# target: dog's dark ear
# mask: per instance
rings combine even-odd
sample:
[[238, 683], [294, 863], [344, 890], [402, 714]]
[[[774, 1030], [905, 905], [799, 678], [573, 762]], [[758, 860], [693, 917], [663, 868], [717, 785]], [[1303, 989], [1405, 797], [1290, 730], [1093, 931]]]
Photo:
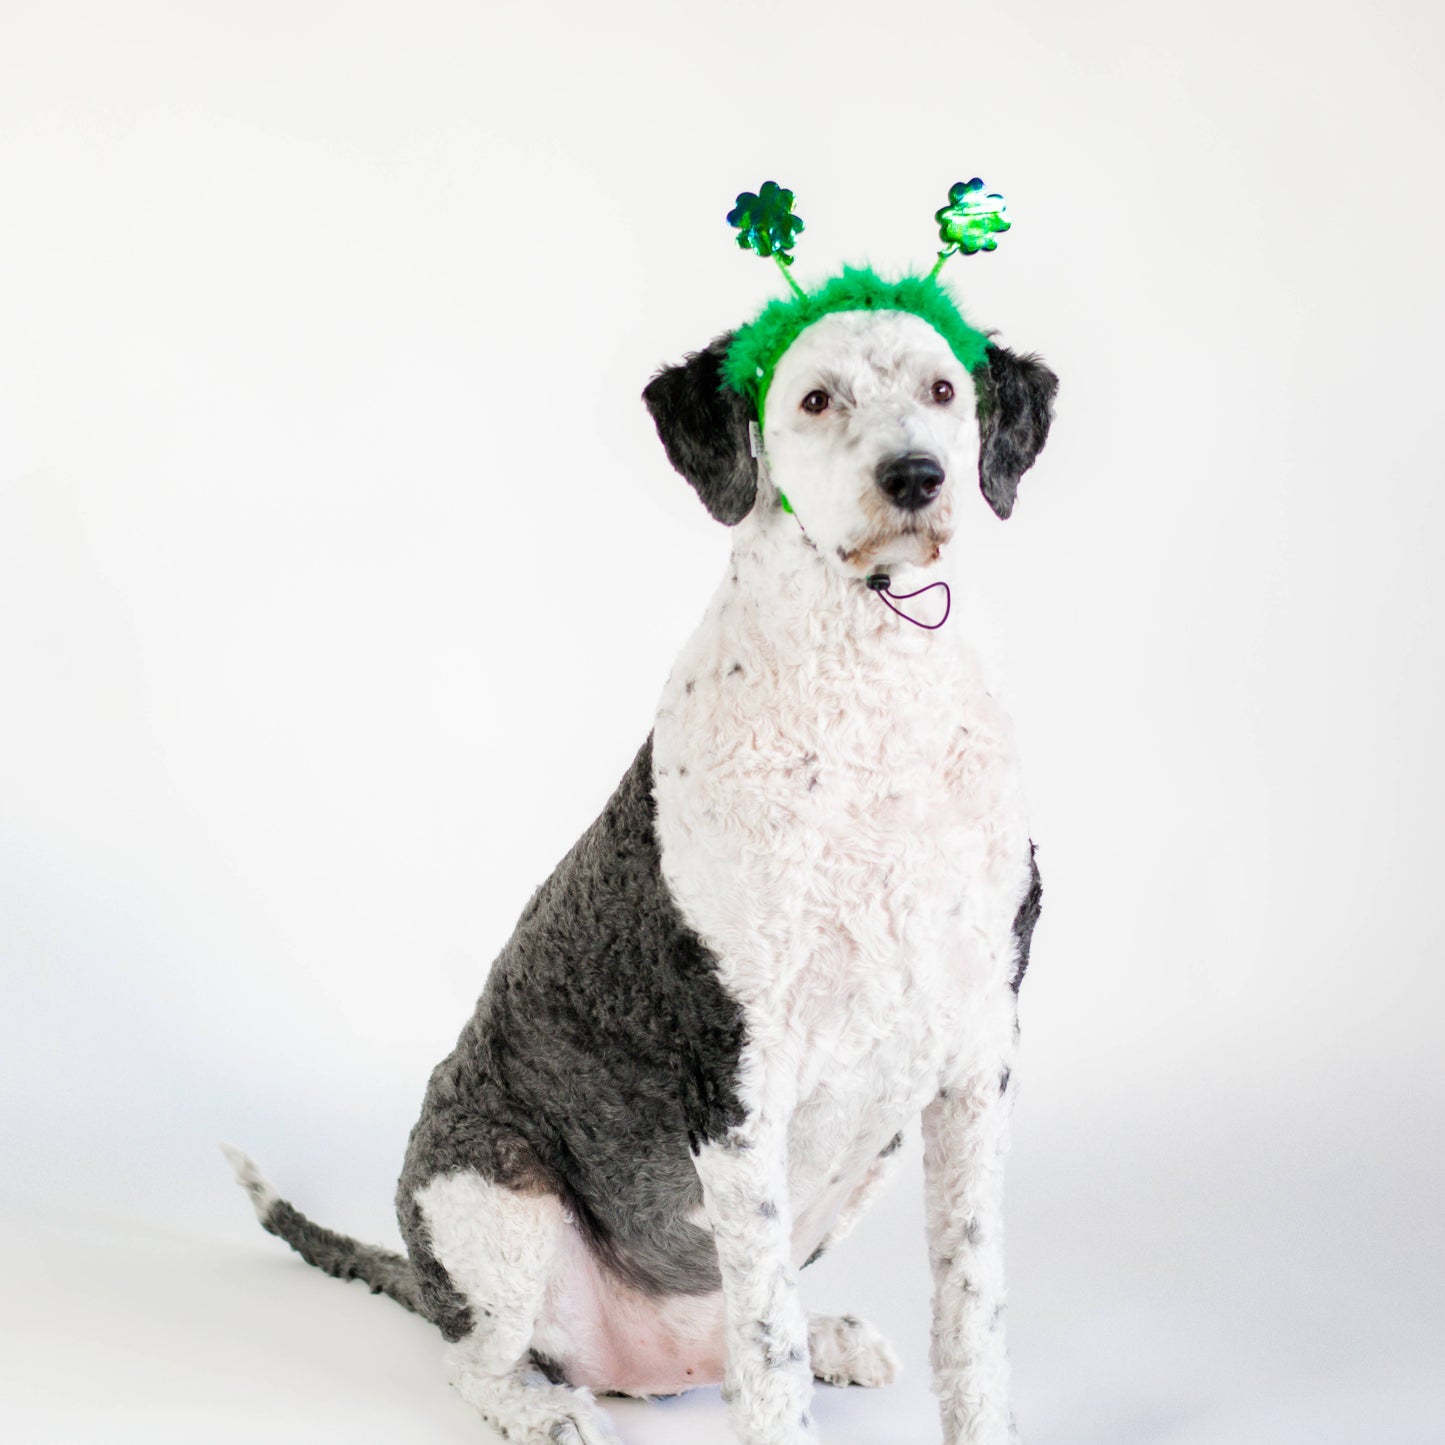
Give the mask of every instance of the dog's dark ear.
[[713, 341], [705, 350], [657, 373], [642, 394], [672, 466], [692, 484], [713, 517], [733, 526], [750, 512], [757, 492], [757, 465], [751, 454], [749, 428], [753, 410], [743, 398], [723, 383], [722, 364], [733, 336], [726, 334]]
[[1049, 430], [1058, 378], [1036, 355], [1018, 356], [1005, 348], [988, 345], [985, 364], [975, 370], [976, 405], [980, 428], [979, 476], [982, 493], [999, 518], [1008, 518], [1013, 508], [1019, 481], [1043, 449]]

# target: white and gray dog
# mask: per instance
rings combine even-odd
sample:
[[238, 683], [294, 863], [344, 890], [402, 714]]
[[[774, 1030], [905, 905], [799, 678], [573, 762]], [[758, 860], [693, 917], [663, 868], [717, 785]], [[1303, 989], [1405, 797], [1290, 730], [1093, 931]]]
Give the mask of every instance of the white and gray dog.
[[932, 1364], [948, 1445], [1003, 1445], [1013, 1437], [1007, 1390], [1000, 1204], [1020, 987], [1041, 895], [1009, 725], [957, 630], [914, 627], [875, 594], [888, 580], [921, 585], [967, 513], [971, 474], [1000, 518], [1046, 439], [1057, 378], [1038, 361], [993, 345], [971, 376], [933, 326], [904, 310], [831, 313], [804, 329], [776, 365], [759, 449], [752, 407], [721, 381], [728, 336], [656, 376], [643, 394], [670, 460], [734, 536], [728, 573], [666, 683], [652, 732], [601, 814], [527, 905], [451, 1055], [433, 1072], [396, 1196], [408, 1259], [318, 1227], [281, 1199], [243, 1155], [228, 1151], [265, 1227], [331, 1275], [361, 1279], [434, 1322], [447, 1340], [455, 1389], [510, 1441], [594, 1445], [616, 1440], [593, 1392], [656, 1396], [722, 1381], [736, 1435], [749, 1445], [802, 1445], [817, 1438], [809, 1411], [813, 1380], [878, 1386], [897, 1370], [889, 1345], [863, 1321], [807, 1314], [798, 1271], [846, 1234], [890, 1170], [905, 1127], [921, 1113], [933, 1303]]

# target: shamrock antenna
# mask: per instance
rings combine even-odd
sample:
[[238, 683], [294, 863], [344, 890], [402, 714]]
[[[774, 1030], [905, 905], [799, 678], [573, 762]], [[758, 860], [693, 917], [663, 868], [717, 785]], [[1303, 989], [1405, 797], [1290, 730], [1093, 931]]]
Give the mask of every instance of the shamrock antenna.
[[[774, 260], [795, 297], [802, 299], [806, 294], [790, 273], [796, 236], [805, 228], [802, 218], [793, 212], [794, 192], [768, 180], [756, 192], [740, 192], [726, 221], [738, 231], [737, 246]], [[927, 279], [935, 280], [947, 260], [955, 254], [971, 255], [997, 249], [997, 236], [1011, 228], [1003, 195], [986, 190], [983, 180], [976, 178], [950, 186], [947, 204], [934, 213], [943, 247]]]
[[1006, 203], [1001, 194], [985, 192], [983, 180], [976, 177], [969, 181], [955, 183], [949, 190], [948, 204], [935, 213], [943, 246], [929, 278], [936, 278], [946, 261], [954, 254], [972, 255], [980, 251], [994, 251], [998, 246], [994, 235], [1010, 230], [1011, 222], [1005, 217]]
[[803, 219], [792, 212], [794, 193], [767, 180], [757, 193], [743, 192], [737, 196], [734, 209], [727, 216], [727, 223], [738, 229], [737, 243], [740, 248], [752, 250], [761, 257], [774, 259], [788, 285], [798, 298], [805, 294], [788, 270], [794, 259], [791, 253], [797, 234], [804, 229]]

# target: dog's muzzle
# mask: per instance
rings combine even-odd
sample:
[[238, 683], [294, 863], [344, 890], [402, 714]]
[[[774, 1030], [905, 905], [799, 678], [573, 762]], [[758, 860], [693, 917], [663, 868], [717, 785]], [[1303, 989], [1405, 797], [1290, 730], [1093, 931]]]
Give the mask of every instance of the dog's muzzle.
[[917, 511], [931, 503], [941, 491], [945, 478], [944, 469], [935, 457], [924, 453], [909, 453], [887, 459], [879, 464], [876, 470], [877, 483], [892, 504], [904, 511]]

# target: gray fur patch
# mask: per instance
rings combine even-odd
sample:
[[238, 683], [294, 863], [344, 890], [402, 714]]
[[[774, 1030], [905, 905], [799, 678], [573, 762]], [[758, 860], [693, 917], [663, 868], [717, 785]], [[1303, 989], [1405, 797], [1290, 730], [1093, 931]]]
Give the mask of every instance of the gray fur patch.
[[529, 1352], [531, 1360], [534, 1366], [548, 1382], [554, 1385], [565, 1385], [569, 1384], [564, 1368], [560, 1363], [552, 1358], [533, 1349]]
[[416, 1278], [407, 1259], [393, 1252], [366, 1244], [314, 1223], [284, 1200], [276, 1200], [262, 1222], [264, 1228], [287, 1243], [308, 1263], [341, 1280], [359, 1279], [367, 1285], [373, 1294], [385, 1294], [411, 1311], [423, 1312]]
[[369, 1245], [314, 1223], [277, 1194], [250, 1158], [234, 1147], [223, 1143], [221, 1147], [235, 1173], [236, 1180], [246, 1192], [264, 1229], [290, 1245], [306, 1262], [341, 1280], [360, 1279], [376, 1294], [384, 1293], [411, 1311], [423, 1312], [417, 1279], [407, 1259], [391, 1251]]
[[[1036, 860], [1036, 846], [1030, 842], [1030, 864], [1031, 876], [1029, 888], [1017, 911], [1012, 930], [1017, 942], [1017, 960], [1014, 974], [1011, 980], [1011, 988], [1017, 995], [1029, 963], [1032, 936], [1041, 913], [1042, 897], [1041, 877]], [[1007, 1087], [1007, 1075], [1001, 1084], [1001, 1090]]]
[[708, 1293], [721, 1287], [713, 1236], [686, 1218], [703, 1200], [689, 1150], [720, 1139], [744, 1117], [735, 1085], [745, 1032], [741, 1010], [720, 984], [714, 957], [683, 921], [661, 877], [652, 783], [650, 736], [601, 814], [531, 900], [488, 977], [484, 992], [453, 1053], [433, 1072], [398, 1187], [398, 1215], [429, 1314], [451, 1340], [471, 1328], [470, 1313], [431, 1251], [413, 1195], [436, 1175], [467, 1168], [511, 1189], [551, 1191], [564, 1201], [600, 1262], [630, 1286], [651, 1295]]
[[1000, 518], [1009, 518], [1014, 506], [1020, 477], [1032, 466], [1048, 437], [1058, 379], [1036, 355], [1021, 356], [989, 343], [985, 365], [973, 372], [980, 432], [979, 479], [983, 495]]
[[704, 351], [689, 355], [682, 364], [664, 368], [649, 383], [642, 395], [672, 466], [691, 483], [712, 515], [730, 526], [740, 522], [753, 506], [757, 490], [757, 462], [753, 459], [749, 426], [753, 419], [752, 406], [723, 382], [722, 365], [733, 336], [727, 334], [715, 339]]

